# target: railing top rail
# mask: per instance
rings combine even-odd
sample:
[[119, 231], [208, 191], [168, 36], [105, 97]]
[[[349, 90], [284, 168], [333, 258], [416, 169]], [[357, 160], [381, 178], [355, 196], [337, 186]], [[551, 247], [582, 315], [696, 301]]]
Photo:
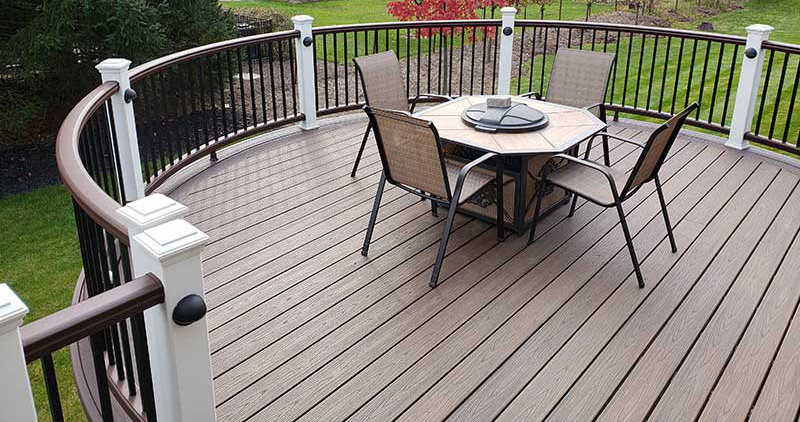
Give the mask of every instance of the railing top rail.
[[502, 23], [500, 19], [477, 19], [475, 20], [442, 20], [420, 21], [403, 21], [372, 23], [351, 24], [314, 27], [312, 32], [316, 35], [351, 31], [366, 30], [375, 30], [409, 28], [449, 27], [459, 27], [463, 26], [478, 27], [486, 27], [497, 26]]
[[256, 35], [232, 39], [188, 49], [155, 59], [135, 67], [130, 72], [131, 82], [135, 82], [149, 75], [178, 64], [200, 57], [229, 49], [233, 47], [239, 47], [269, 41], [278, 41], [287, 39], [298, 38], [301, 33], [297, 30], [287, 30], [283, 31]]
[[637, 33], [638, 34], [671, 36], [681, 38], [686, 38], [729, 43], [743, 45], [747, 42], [745, 37], [715, 33], [648, 26], [595, 22], [575, 21], [539, 20], [519, 19], [515, 21], [515, 26], [520, 27], [553, 27], [598, 30], [613, 32]]
[[793, 54], [800, 54], [800, 45], [799, 45], [767, 40], [762, 43], [762, 48], [765, 49], [783, 52]]
[[113, 289], [76, 303], [67, 308], [25, 325], [21, 329], [21, 333], [26, 360], [29, 364], [47, 354], [60, 349], [125, 319], [136, 315], [164, 301], [164, 290], [160, 280], [152, 274], [148, 274]]
[[61, 126], [56, 139], [56, 156], [59, 173], [63, 182], [76, 202], [102, 227], [124, 243], [128, 243], [128, 233], [125, 225], [115, 211], [121, 206], [109, 196], [97, 185], [85, 168], [79, 153], [79, 144], [81, 132], [88, 120], [104, 103], [109, 98], [118, 91], [118, 84], [114, 82], [107, 82], [100, 85], [80, 100], [67, 116]]

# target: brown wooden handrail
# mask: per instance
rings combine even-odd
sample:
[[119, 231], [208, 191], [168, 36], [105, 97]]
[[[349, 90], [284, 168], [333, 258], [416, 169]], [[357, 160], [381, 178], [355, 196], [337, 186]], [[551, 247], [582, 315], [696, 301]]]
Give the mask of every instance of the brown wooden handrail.
[[151, 273], [77, 303], [69, 307], [25, 325], [21, 329], [22, 340], [27, 363], [32, 362], [51, 352], [58, 350], [90, 335], [98, 332], [116, 323], [136, 315], [164, 301], [164, 290], [160, 280]]
[[122, 242], [128, 245], [128, 235], [127, 228], [115, 210], [121, 206], [97, 185], [85, 168], [80, 156], [79, 149], [80, 135], [89, 118], [103, 105], [105, 101], [118, 91], [118, 84], [114, 82], [107, 82], [100, 85], [88, 94], [72, 109], [63, 122], [58, 133], [56, 141], [56, 158], [60, 176], [71, 195], [81, 208], [90, 215], [95, 222]]

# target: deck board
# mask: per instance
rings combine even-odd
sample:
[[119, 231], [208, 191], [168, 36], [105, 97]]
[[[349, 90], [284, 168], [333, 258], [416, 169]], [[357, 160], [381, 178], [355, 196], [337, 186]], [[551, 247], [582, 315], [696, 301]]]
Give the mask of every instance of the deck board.
[[[188, 219], [212, 236], [203, 257], [218, 418], [222, 421], [446, 420], [457, 421], [487, 420], [690, 419], [743, 420], [754, 406], [753, 416], [771, 420], [796, 417], [800, 402], [797, 354], [800, 325], [795, 315], [800, 292], [796, 279], [800, 224], [800, 191], [797, 172], [761, 155], [731, 150], [688, 134], [681, 134], [660, 174], [680, 251], [671, 254], [653, 186], [647, 186], [624, 204], [647, 285], [638, 290], [615, 213], [582, 201], [571, 219], [561, 207], [541, 222], [537, 242], [527, 247], [527, 237], [512, 236], [498, 243], [492, 226], [465, 216], [458, 216], [437, 289], [427, 287], [445, 213], [432, 217], [428, 204], [396, 188], [387, 189], [368, 259], [359, 253], [380, 171], [376, 147], [370, 141], [356, 179], [349, 174], [365, 122], [363, 118], [323, 119], [316, 131], [290, 133], [229, 155], [184, 182], [171, 193], [189, 206]], [[638, 156], [634, 146], [613, 141], [611, 155], [615, 168], [630, 172]], [[645, 141], [648, 127], [615, 122], [610, 131]], [[596, 144], [591, 157], [598, 158], [601, 148]]]

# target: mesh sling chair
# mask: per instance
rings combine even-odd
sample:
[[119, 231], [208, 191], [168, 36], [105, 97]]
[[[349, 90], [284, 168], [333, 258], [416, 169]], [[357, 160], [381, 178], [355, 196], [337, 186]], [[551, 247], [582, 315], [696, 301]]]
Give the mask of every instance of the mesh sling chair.
[[[606, 117], [604, 102], [609, 79], [615, 58], [615, 54], [563, 48], [559, 48], [556, 52], [548, 84], [545, 101], [589, 110], [605, 123]], [[604, 164], [609, 167], [608, 139], [603, 135]], [[539, 100], [543, 100], [541, 93], [532, 92], [521, 95]], [[587, 150], [591, 148], [591, 141], [587, 146]]]
[[[359, 57], [353, 59], [357, 71], [361, 76], [362, 85], [366, 103], [368, 106], [378, 109], [399, 110], [413, 113], [418, 100], [424, 97], [445, 100], [450, 100], [450, 97], [433, 94], [418, 94], [413, 101], [409, 102], [401, 70], [401, 65], [392, 49], [385, 52]], [[372, 128], [371, 122], [367, 127], [350, 176], [355, 177], [369, 134]]]
[[[431, 122], [410, 116], [407, 112], [376, 109], [366, 106], [365, 110], [373, 127], [383, 169], [362, 249], [362, 255], [367, 255], [385, 184], [387, 182], [418, 196], [449, 208], [448, 213], [430, 281], [430, 287], [436, 287], [438, 278], [457, 208], [498, 177], [496, 172], [476, 167], [498, 154], [486, 153], [479, 158], [464, 165], [446, 160], [442, 151], [442, 145], [437, 130]], [[499, 187], [512, 179], [503, 175]]]
[[[677, 250], [659, 178], [658, 172], [688, 115], [698, 107], [695, 102], [657, 128], [644, 145], [632, 140], [609, 134], [607, 136], [640, 147], [642, 151], [635, 166], [629, 175], [615, 169], [588, 160], [588, 149], [583, 160], [563, 153], [550, 158], [544, 168], [540, 183], [558, 186], [603, 207], [616, 207], [622, 228], [633, 264], [639, 287], [644, 287], [644, 282], [622, 206], [623, 202], [637, 192], [641, 186], [650, 181], [654, 181], [673, 254]], [[542, 195], [539, 195], [535, 206], [534, 217], [529, 239], [529, 244], [534, 242], [536, 226], [539, 214]], [[548, 173], [551, 163], [560, 160], [567, 160], [569, 164]], [[573, 216], [575, 204], [574, 200], [568, 216]], [[603, 136], [602, 132], [594, 136]]]

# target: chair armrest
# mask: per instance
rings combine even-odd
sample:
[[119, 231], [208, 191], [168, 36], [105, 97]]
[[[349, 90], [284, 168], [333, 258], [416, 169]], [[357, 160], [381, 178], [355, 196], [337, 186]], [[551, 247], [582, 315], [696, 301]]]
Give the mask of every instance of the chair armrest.
[[480, 157], [468, 163], [462, 167], [457, 176], [456, 186], [454, 192], [452, 192], [453, 197], [452, 200], [454, 204], [458, 204], [459, 202], [461, 191], [465, 180], [470, 171], [478, 165], [498, 155], [497, 153], [486, 153]]
[[618, 191], [612, 175], [605, 167], [593, 162], [575, 157], [565, 154], [556, 154], [549, 158], [544, 167], [545, 171], [542, 177], [542, 181], [546, 183], [547, 179], [547, 169], [551, 168], [550, 163], [558, 159], [562, 159], [571, 162], [575, 164], [584, 166], [594, 170], [604, 175], [608, 181], [615, 199], [619, 199]]
[[541, 94], [540, 93], [531, 91], [531, 92], [524, 93], [519, 95], [520, 97], [529, 98], [533, 97], [534, 98], [537, 100], [541, 100], [542, 98]]
[[410, 112], [413, 113], [417, 104], [418, 100], [424, 97], [440, 99], [446, 101], [452, 100], [455, 97], [448, 97], [450, 96], [428, 93], [421, 93], [416, 96], [412, 101], [410, 109]]
[[605, 136], [609, 138], [615, 139], [635, 146], [644, 149], [645, 145], [633, 140], [615, 135], [610, 134], [606, 132], [598, 132], [590, 137], [590, 140], [592, 140], [596, 137], [601, 136]]

